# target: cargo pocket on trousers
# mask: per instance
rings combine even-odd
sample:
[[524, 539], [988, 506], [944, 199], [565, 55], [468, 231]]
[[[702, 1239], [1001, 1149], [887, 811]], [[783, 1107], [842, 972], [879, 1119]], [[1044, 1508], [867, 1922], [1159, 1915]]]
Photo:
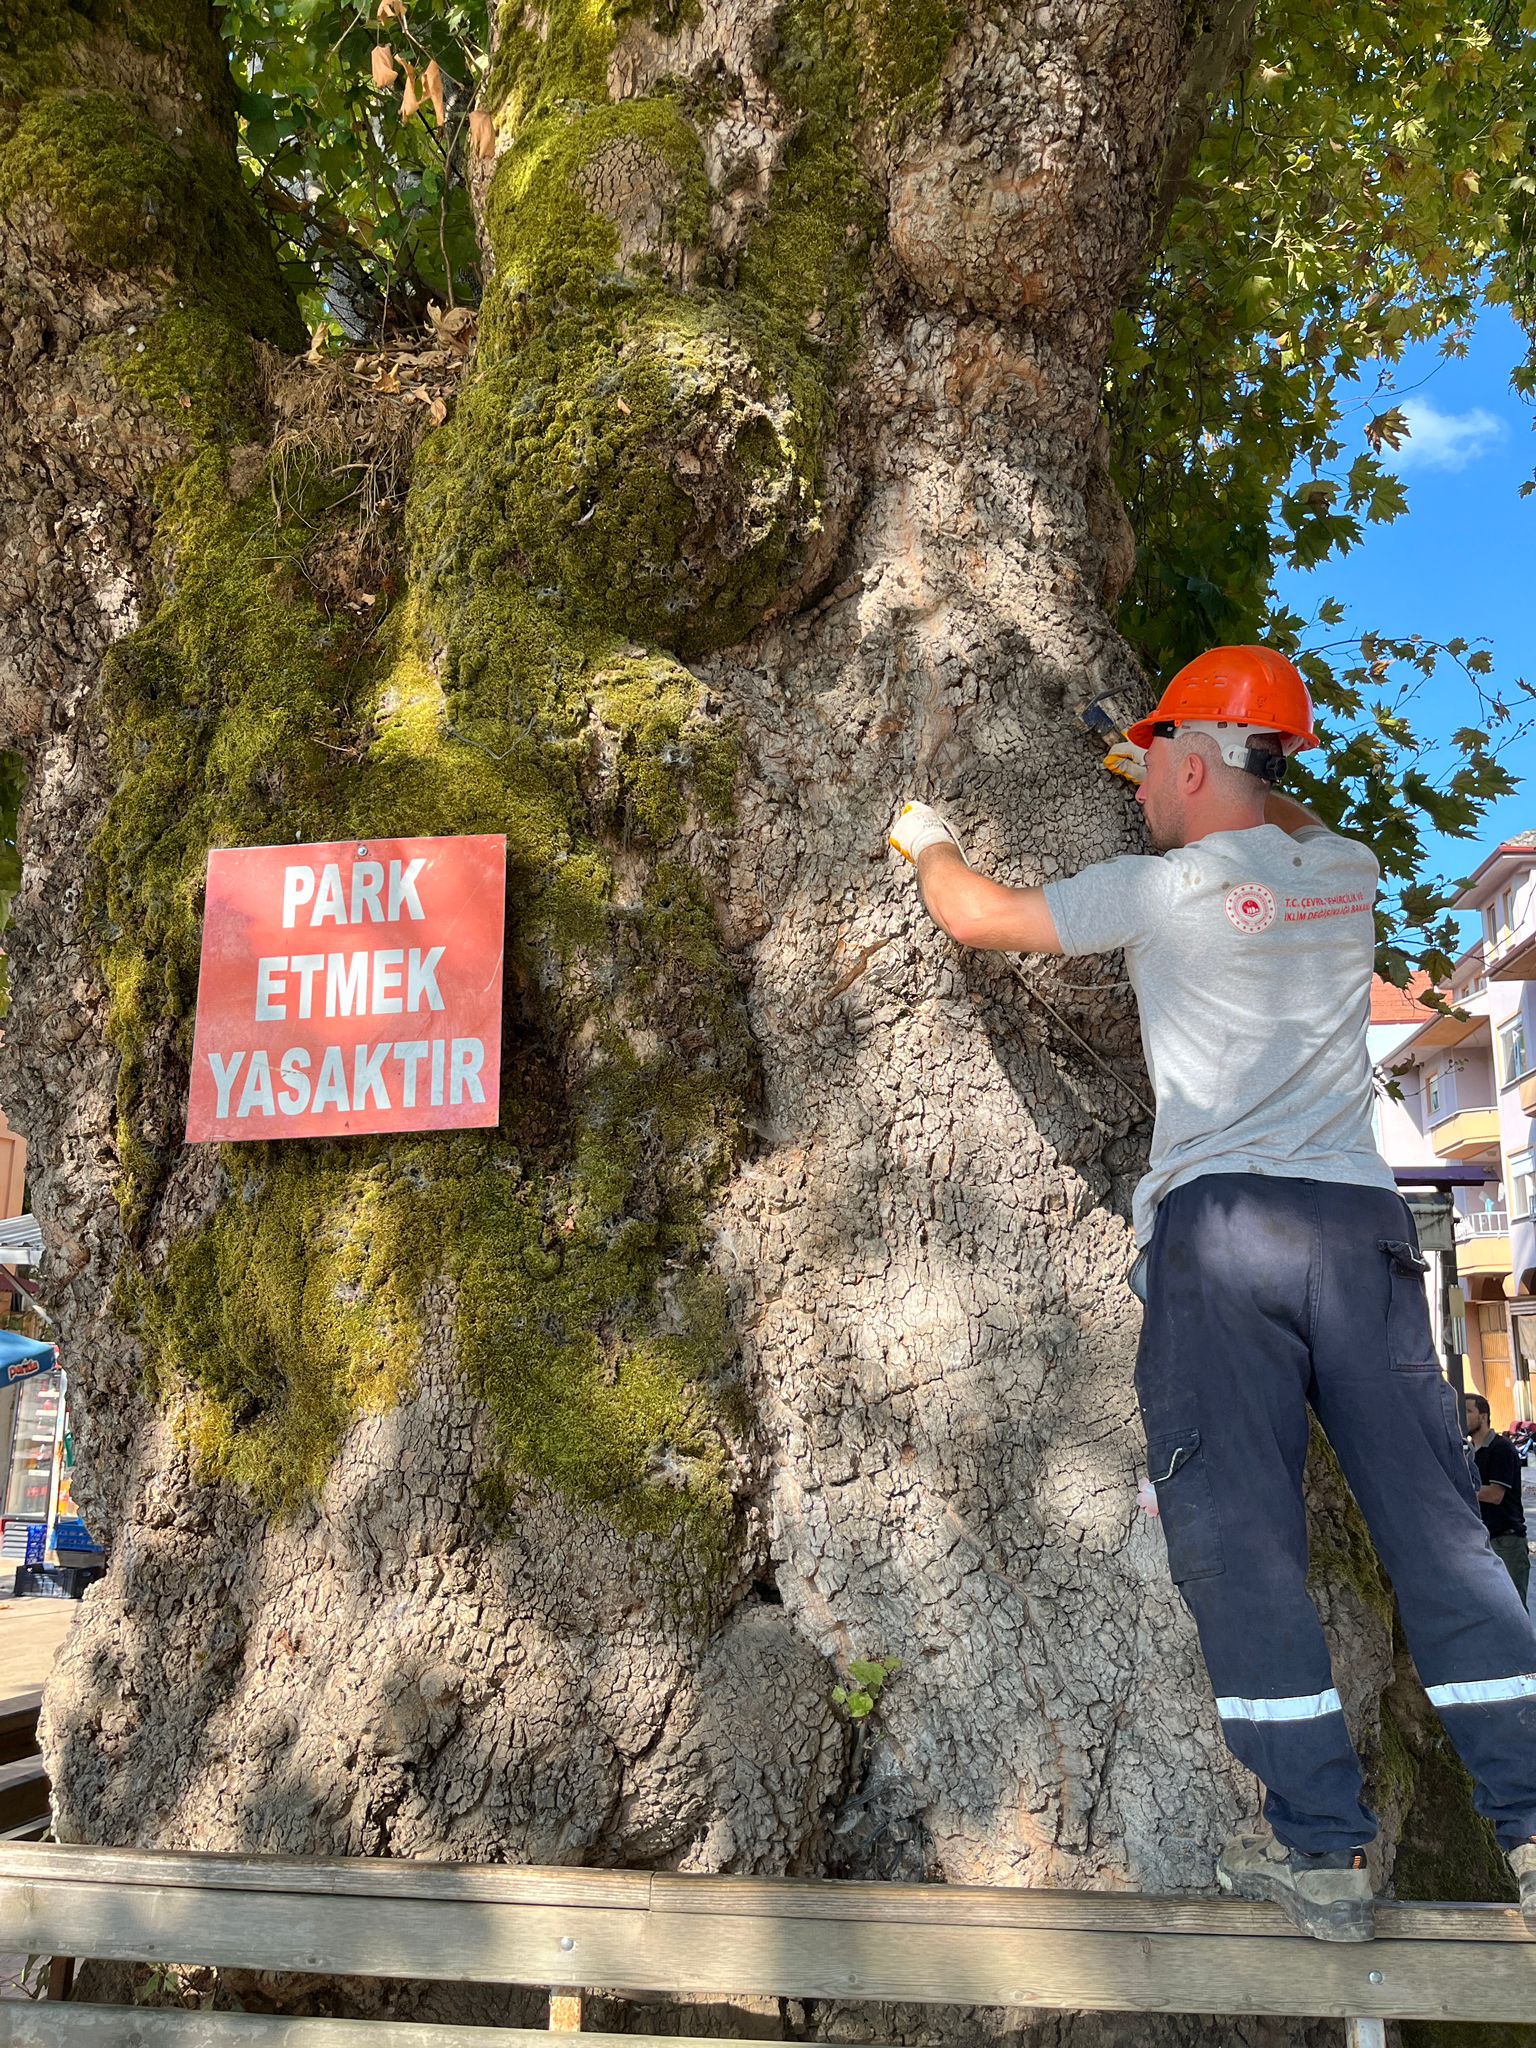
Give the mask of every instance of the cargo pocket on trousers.
[[1395, 1371], [1438, 1370], [1423, 1275], [1429, 1270], [1429, 1263], [1408, 1240], [1377, 1240], [1381, 1252], [1389, 1263], [1389, 1296], [1387, 1316], [1387, 1345], [1389, 1366]]
[[1171, 1579], [1177, 1584], [1219, 1574], [1224, 1568], [1219, 1523], [1198, 1429], [1163, 1431], [1148, 1437], [1148, 1474], [1157, 1494], [1158, 1518], [1163, 1526]]

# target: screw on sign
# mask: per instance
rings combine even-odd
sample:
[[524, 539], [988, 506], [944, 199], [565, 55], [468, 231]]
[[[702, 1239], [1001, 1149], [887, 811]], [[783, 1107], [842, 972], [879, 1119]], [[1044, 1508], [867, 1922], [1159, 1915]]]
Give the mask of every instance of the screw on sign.
[[187, 1134], [189, 1142], [274, 1139], [492, 1126], [498, 1121], [506, 853], [502, 835], [250, 848], [210, 853]]

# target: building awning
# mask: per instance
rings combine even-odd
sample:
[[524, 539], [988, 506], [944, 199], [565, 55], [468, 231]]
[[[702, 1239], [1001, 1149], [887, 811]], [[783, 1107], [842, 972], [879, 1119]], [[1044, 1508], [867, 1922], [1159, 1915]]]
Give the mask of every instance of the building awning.
[[43, 1248], [42, 1229], [32, 1214], [23, 1215], [0, 1219], [0, 1265], [33, 1267], [39, 1263]]
[[1395, 1061], [1421, 1049], [1450, 1048], [1460, 1044], [1480, 1030], [1489, 1030], [1489, 1018], [1481, 1015], [1470, 1015], [1459, 1018], [1451, 1012], [1434, 1014], [1422, 1028], [1397, 1048], [1390, 1058]]
[[1450, 1163], [1439, 1162], [1421, 1166], [1394, 1166], [1390, 1169], [1399, 1187], [1432, 1187], [1443, 1190], [1479, 1186], [1500, 1180], [1500, 1169], [1495, 1165]]
[[1511, 874], [1517, 874], [1536, 858], [1536, 831], [1525, 830], [1502, 842], [1489, 853], [1467, 880], [1450, 907], [1454, 910], [1466, 909], [1470, 899], [1482, 893], [1491, 886], [1490, 878], [1497, 870], [1499, 881], [1504, 879], [1503, 871], [1507, 866]]

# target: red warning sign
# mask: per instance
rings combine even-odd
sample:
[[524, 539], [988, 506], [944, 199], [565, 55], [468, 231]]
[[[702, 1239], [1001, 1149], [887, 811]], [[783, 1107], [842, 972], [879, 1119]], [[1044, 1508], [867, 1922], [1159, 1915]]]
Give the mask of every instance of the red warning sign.
[[210, 852], [187, 1132], [188, 1142], [273, 1139], [492, 1126], [498, 1121], [506, 842], [500, 834], [242, 849]]

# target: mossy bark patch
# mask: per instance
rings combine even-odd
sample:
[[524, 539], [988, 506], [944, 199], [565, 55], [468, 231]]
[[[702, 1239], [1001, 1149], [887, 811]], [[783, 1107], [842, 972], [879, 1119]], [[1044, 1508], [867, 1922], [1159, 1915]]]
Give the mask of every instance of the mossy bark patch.
[[87, 261], [107, 271], [175, 277], [237, 329], [294, 348], [303, 333], [291, 298], [282, 284], [271, 242], [243, 186], [227, 137], [203, 119], [169, 134], [138, 99], [117, 90], [83, 90], [74, 85], [44, 90], [0, 120], [0, 206], [30, 198], [48, 209]]
[[[745, 1010], [699, 863], [730, 817], [736, 736], [682, 658], [739, 640], [766, 614], [818, 530], [821, 463], [851, 351], [878, 208], [848, 136], [860, 89], [856, 44], [793, 17], [783, 79], [800, 112], [781, 178], [729, 264], [713, 247], [699, 98], [683, 88], [610, 104], [606, 71], [618, 29], [608, 6], [583, 0], [532, 18], [510, 10], [486, 95], [506, 143], [484, 210], [496, 266], [472, 381], [418, 458], [398, 557], [366, 621], [330, 602], [308, 567], [350, 518], [345, 475], [316, 449], [228, 487], [250, 379], [203, 301], [180, 303], [115, 370], [186, 430], [193, 453], [162, 485], [160, 610], [114, 657], [105, 692], [118, 787], [100, 837], [97, 907], [117, 1044], [124, 1217], [146, 1244], [181, 1135], [168, 1109], [188, 1057], [207, 848], [405, 833], [505, 832], [509, 851], [508, 1004], [501, 1127], [481, 1137], [226, 1149], [212, 1215], [127, 1289], [160, 1395], [176, 1403], [202, 1469], [279, 1508], [317, 1492], [351, 1418], [403, 1398], [446, 1302], [460, 1371], [491, 1416], [496, 1441], [480, 1503], [492, 1521], [513, 1513], [528, 1484], [548, 1484], [639, 1536], [679, 1535], [693, 1554], [723, 1558], [734, 1539], [743, 1422], [724, 1307], [703, 1263], [706, 1204], [743, 1152], [758, 1079]], [[131, 195], [120, 213], [90, 223], [120, 261], [137, 261], [144, 228]]]
[[163, 600], [152, 621], [117, 652], [106, 685], [119, 787], [98, 842], [101, 927], [119, 1052], [123, 1204], [132, 1229], [145, 1227], [181, 1134], [156, 1108], [188, 1057], [207, 847], [306, 838], [501, 831], [509, 837], [511, 978], [502, 1127], [483, 1137], [227, 1148], [214, 1215], [123, 1292], [143, 1339], [153, 1387], [176, 1406], [199, 1469], [281, 1509], [317, 1492], [349, 1422], [408, 1393], [420, 1358], [426, 1292], [446, 1282], [459, 1368], [489, 1411], [494, 1439], [483, 1507], [499, 1520], [529, 1483], [548, 1483], [638, 1535], [675, 1534], [693, 1557], [726, 1555], [734, 1526], [737, 1413], [721, 1309], [698, 1270], [703, 1202], [740, 1151], [756, 1076], [743, 1007], [697, 872], [666, 849], [689, 820], [727, 811], [735, 744], [675, 660], [630, 649], [592, 625], [572, 633], [515, 578], [451, 581], [401, 599], [373, 638], [314, 599], [301, 570], [306, 551], [348, 518], [345, 480], [292, 461], [236, 502], [212, 440], [167, 488], [161, 526]]
[[610, 325], [593, 326], [585, 313], [563, 317], [475, 383], [450, 430], [431, 443], [424, 462], [419, 518], [475, 577], [515, 574], [555, 610], [688, 654], [734, 642], [759, 621], [777, 593], [787, 559], [813, 522], [823, 397], [816, 383], [717, 297], [690, 296], [615, 313]]

